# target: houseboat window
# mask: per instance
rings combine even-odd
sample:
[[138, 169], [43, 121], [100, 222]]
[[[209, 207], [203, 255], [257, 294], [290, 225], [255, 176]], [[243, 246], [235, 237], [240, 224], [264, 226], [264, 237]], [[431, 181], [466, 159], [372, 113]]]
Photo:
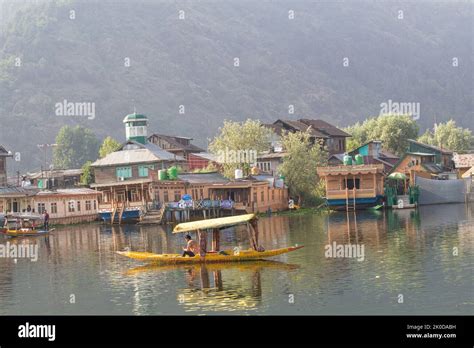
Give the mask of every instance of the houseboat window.
[[45, 203], [38, 203], [38, 213], [43, 214], [45, 210]]
[[90, 202], [89, 200], [85, 202], [85, 207], [86, 211], [90, 211], [91, 209], [91, 200]]
[[130, 167], [117, 167], [116, 170], [116, 174], [117, 178], [131, 178], [132, 176], [132, 168]]
[[264, 202], [264, 191], [262, 191], [261, 194], [261, 202]]
[[174, 199], [176, 202], [180, 201], [181, 197], [181, 192], [179, 191], [174, 191]]
[[164, 192], [164, 202], [169, 202], [168, 192], [166, 189]]
[[75, 210], [74, 203], [73, 201], [69, 201], [68, 204], [68, 212], [74, 212]]
[[257, 193], [255, 190], [253, 193], [253, 202], [257, 202]]
[[347, 178], [346, 183], [347, 181], [347, 185], [346, 188], [349, 189], [354, 189], [354, 186], [356, 189], [360, 189], [360, 179], [357, 179]]
[[98, 209], [97, 208], [97, 204], [96, 200], [92, 201], [94, 202], [94, 210]]
[[77, 201], [77, 211], [81, 211], [81, 202], [79, 201]]
[[57, 212], [57, 203], [51, 203], [50, 208], [51, 215], [52, 214], [56, 214]]
[[200, 192], [200, 197], [202, 200], [204, 196], [203, 192], [203, 189], [201, 187]]

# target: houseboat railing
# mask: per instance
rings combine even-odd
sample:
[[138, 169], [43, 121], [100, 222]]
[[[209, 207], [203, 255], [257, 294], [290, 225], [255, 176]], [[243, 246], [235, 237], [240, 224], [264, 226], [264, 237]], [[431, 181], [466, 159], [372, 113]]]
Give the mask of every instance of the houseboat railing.
[[[327, 190], [327, 197], [331, 197], [333, 195], [346, 195], [346, 192], [349, 191], [352, 195], [353, 189], [342, 189], [340, 190]], [[355, 189], [356, 195], [359, 194], [365, 194], [376, 195], [377, 190], [375, 189]]]

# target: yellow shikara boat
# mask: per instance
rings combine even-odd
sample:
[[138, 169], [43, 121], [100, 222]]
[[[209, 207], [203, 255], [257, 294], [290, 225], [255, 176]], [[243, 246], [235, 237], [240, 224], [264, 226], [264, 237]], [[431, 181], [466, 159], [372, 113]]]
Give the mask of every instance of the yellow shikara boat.
[[[302, 248], [304, 246], [295, 246], [270, 250], [266, 250], [258, 244], [258, 233], [257, 218], [255, 214], [247, 214], [237, 216], [218, 218], [178, 224], [174, 229], [172, 233], [194, 232], [198, 233], [200, 248], [200, 253], [192, 257], [175, 254], [158, 254], [146, 252], [122, 251], [116, 253], [140, 261], [156, 264], [184, 264], [236, 262], [262, 260], [266, 258], [288, 253]], [[243, 250], [236, 248], [229, 250], [219, 250], [219, 233], [223, 228], [246, 224], [250, 242], [252, 247], [247, 250]], [[212, 230], [213, 235], [211, 251], [207, 251], [207, 235], [206, 230]]]
[[42, 219], [41, 215], [17, 213], [7, 214], [5, 217], [5, 225], [0, 231], [5, 235], [9, 237], [27, 237], [45, 235], [51, 232], [54, 229], [44, 229], [42, 225]]

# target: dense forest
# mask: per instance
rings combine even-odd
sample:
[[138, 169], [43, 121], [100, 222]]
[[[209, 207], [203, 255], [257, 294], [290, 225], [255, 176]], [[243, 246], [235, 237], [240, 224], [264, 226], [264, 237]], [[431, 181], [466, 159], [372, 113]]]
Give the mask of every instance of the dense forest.
[[[0, 0], [0, 143], [10, 150], [22, 152], [22, 161], [11, 166], [10, 170], [39, 168], [43, 156], [36, 144], [53, 142], [60, 126], [79, 124], [91, 129], [101, 138], [110, 135], [120, 140], [124, 138], [123, 116], [135, 110], [150, 117], [150, 131], [193, 137], [197, 145], [206, 146], [225, 119], [234, 120], [257, 118], [264, 122], [271, 122], [279, 118], [321, 118], [343, 127], [380, 113], [381, 104], [388, 101], [420, 103], [420, 128], [422, 132], [437, 122], [453, 119], [461, 126], [474, 129], [474, 108], [472, 18], [473, 3], [467, 1], [410, 3], [361, 1], [156, 1], [49, 1], [9, 2]], [[64, 101], [95, 103], [95, 117], [57, 115], [55, 105]]]

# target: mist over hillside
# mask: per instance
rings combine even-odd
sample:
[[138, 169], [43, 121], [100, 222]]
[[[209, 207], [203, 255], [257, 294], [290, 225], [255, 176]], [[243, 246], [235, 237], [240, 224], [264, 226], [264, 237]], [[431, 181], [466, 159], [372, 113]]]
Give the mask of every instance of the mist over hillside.
[[[80, 124], [93, 129], [100, 139], [110, 134], [119, 140], [124, 140], [123, 117], [135, 109], [151, 118], [149, 131], [194, 137], [196, 144], [205, 147], [224, 119], [241, 120], [256, 118], [270, 123], [279, 118], [321, 118], [341, 127], [380, 113], [380, 104], [388, 101], [420, 103], [419, 127], [423, 130], [438, 122], [454, 118], [459, 125], [474, 129], [473, 100], [473, 4], [469, 2], [423, 2], [414, 3], [359, 1], [328, 2], [312, 1], [235, 1], [0, 1], [0, 143], [10, 150], [22, 152], [22, 161], [11, 165], [9, 170], [39, 168], [43, 159], [37, 144], [54, 142], [54, 137], [62, 125]], [[94, 103], [94, 116], [56, 116], [56, 104], [64, 101]], [[294, 114], [289, 114], [290, 105], [294, 107]]]

